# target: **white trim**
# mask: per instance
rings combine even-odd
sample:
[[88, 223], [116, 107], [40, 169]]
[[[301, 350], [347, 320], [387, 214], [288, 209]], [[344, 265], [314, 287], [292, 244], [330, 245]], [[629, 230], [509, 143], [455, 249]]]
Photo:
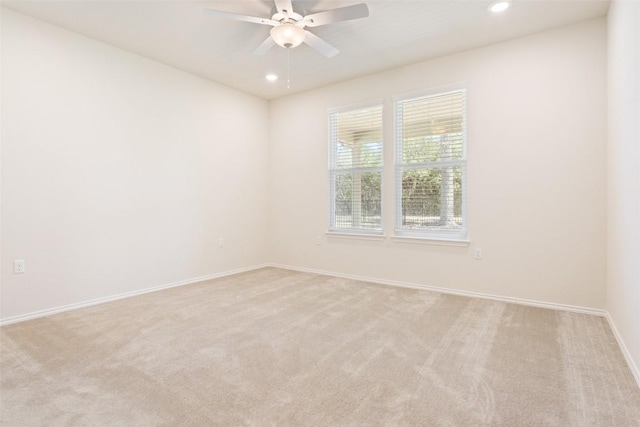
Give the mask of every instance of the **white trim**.
[[403, 92], [392, 96], [392, 100], [394, 104], [399, 101], [403, 101], [427, 97], [454, 92], [468, 88], [468, 81], [459, 81], [459, 82], [437, 86], [426, 89], [412, 90]]
[[139, 295], [158, 291], [171, 288], [219, 278], [250, 271], [267, 267], [267, 264], [260, 265], [227, 271], [175, 282], [130, 292], [95, 299], [83, 302], [66, 305], [2, 319], [0, 319], [0, 326], [11, 324], [60, 313], [92, 306], [114, 301]]
[[391, 236], [391, 240], [395, 242], [400, 243], [421, 244], [443, 246], [464, 247], [468, 247], [470, 244], [470, 240], [467, 239], [439, 238], [431, 236], [427, 237], [411, 236], [397, 236]]
[[555, 303], [512, 297], [506, 297], [489, 294], [445, 288], [434, 286], [412, 283], [381, 279], [340, 273], [299, 267], [270, 263], [266, 266], [296, 271], [306, 272], [356, 280], [399, 287], [431, 291], [449, 294], [493, 300], [503, 302], [550, 309], [573, 312], [603, 317], [607, 315], [606, 310]]
[[381, 234], [373, 233], [369, 234], [365, 233], [360, 233], [352, 232], [354, 233], [335, 231], [329, 231], [325, 233], [328, 237], [332, 238], [347, 239], [358, 240], [381, 241], [385, 241], [386, 237], [380, 233]]
[[626, 361], [629, 368], [639, 388], [640, 388], [640, 371], [637, 366], [617, 329], [612, 317], [607, 311], [605, 316], [616, 340]]
[[365, 109], [370, 107], [383, 106], [384, 98], [377, 98], [370, 101], [365, 101], [363, 102], [350, 104], [337, 107], [332, 107], [327, 109], [327, 114], [331, 114], [351, 111], [352, 110], [356, 110]]

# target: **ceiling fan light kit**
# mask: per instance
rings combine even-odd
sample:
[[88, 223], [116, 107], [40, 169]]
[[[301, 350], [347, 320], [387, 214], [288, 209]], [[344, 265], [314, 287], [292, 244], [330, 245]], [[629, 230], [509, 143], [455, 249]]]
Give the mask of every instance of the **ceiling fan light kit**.
[[304, 29], [291, 22], [286, 22], [272, 28], [270, 32], [271, 37], [275, 43], [284, 48], [294, 48], [300, 45], [305, 40], [306, 34]]

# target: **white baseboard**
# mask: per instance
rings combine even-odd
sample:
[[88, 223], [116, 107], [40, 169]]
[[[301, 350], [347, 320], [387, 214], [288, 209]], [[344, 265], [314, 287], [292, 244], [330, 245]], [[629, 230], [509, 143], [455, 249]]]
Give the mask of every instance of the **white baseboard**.
[[[329, 271], [270, 263], [259, 265], [202, 276], [140, 290], [110, 296], [48, 309], [11, 317], [0, 320], [0, 326], [19, 322], [104, 303], [161, 290], [195, 283], [241, 273], [267, 267], [271, 267], [332, 276], [392, 286], [433, 291], [448, 294], [480, 298], [531, 306], [607, 317], [609, 324], [613, 325], [611, 318], [605, 310], [594, 309], [590, 308], [509, 297], [466, 291], [427, 285], [388, 280], [369, 277], [345, 274]], [[612, 326], [617, 339], [621, 341], [616, 329]], [[624, 347], [625, 357], [628, 357], [628, 352]], [[634, 375], [638, 378], [636, 369]]]
[[545, 302], [541, 301], [494, 295], [490, 294], [458, 290], [434, 286], [381, 279], [376, 278], [352, 275], [320, 270], [277, 264], [267, 264], [267, 266], [272, 267], [332, 276], [362, 281], [399, 287], [425, 290], [455, 295], [486, 299], [517, 304], [537, 307], [585, 314], [604, 317], [608, 314], [605, 310], [569, 305]]
[[77, 309], [105, 303], [139, 295], [158, 291], [166, 289], [195, 283], [250, 271], [266, 267], [269, 265], [264, 264], [207, 275], [143, 289], [139, 290], [91, 300], [43, 310], [21, 315], [11, 317], [4, 319], [0, 319], [0, 326], [29, 320]]
[[607, 311], [606, 318], [620, 348], [622, 353], [626, 360], [627, 364], [633, 375], [639, 388], [640, 388], [640, 371], [635, 363], [622, 338], [618, 331], [613, 319]]

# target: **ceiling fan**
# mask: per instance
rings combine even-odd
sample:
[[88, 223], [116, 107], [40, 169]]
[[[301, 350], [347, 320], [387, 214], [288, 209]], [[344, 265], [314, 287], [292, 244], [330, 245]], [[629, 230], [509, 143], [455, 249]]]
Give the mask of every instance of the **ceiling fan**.
[[217, 17], [254, 23], [271, 26], [270, 35], [258, 48], [253, 51], [252, 55], [263, 55], [271, 49], [276, 44], [285, 48], [293, 48], [305, 43], [323, 55], [329, 58], [338, 54], [339, 50], [304, 28], [307, 27], [315, 27], [333, 23], [367, 17], [369, 13], [367, 5], [363, 3], [353, 5], [310, 14], [304, 16], [294, 12], [291, 0], [274, 0], [276, 11], [271, 18], [263, 18], [211, 9], [205, 9], [204, 14]]

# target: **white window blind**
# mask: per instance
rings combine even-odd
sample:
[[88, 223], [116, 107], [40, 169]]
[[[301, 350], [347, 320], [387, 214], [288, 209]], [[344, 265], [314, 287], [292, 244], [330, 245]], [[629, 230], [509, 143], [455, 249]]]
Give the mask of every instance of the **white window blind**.
[[337, 231], [363, 233], [381, 233], [382, 229], [381, 188], [383, 161], [382, 122], [382, 106], [380, 104], [351, 110], [331, 111], [329, 115], [330, 174], [330, 212], [329, 227], [330, 231]]
[[401, 235], [433, 235], [437, 237], [452, 238], [464, 236], [466, 231], [466, 89], [458, 89], [395, 101], [396, 186], [396, 232]]

